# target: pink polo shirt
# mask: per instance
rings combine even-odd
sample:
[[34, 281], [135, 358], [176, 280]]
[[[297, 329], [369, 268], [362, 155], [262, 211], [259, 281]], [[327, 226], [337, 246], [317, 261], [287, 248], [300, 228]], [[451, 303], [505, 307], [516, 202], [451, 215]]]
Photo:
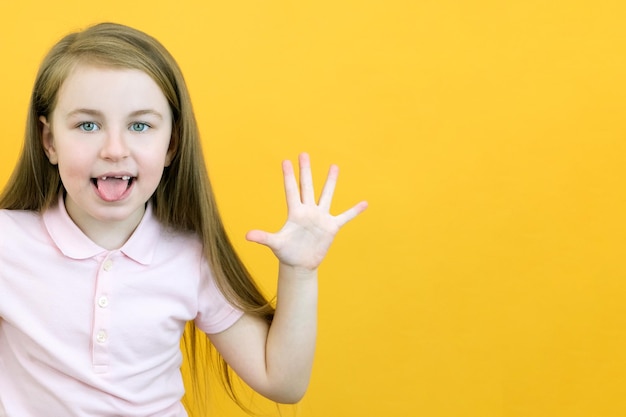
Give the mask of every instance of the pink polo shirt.
[[154, 217], [149, 206], [137, 229], [122, 248], [112, 251], [104, 250], [84, 235], [68, 216], [62, 200], [58, 204], [41, 215], [35, 212], [0, 210], [0, 416], [14, 417], [135, 416], [183, 417], [187, 415], [180, 402], [184, 390], [180, 372], [181, 358], [179, 343], [186, 321], [193, 320], [206, 333], [217, 333], [229, 328], [243, 314], [227, 302], [215, 286], [199, 241], [194, 235], [166, 230]]

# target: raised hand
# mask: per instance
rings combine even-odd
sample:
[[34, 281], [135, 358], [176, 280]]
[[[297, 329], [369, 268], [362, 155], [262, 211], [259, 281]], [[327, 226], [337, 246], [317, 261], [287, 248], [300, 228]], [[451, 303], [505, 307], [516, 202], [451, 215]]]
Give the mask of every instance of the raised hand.
[[304, 153], [299, 155], [300, 187], [298, 187], [291, 161], [284, 161], [282, 166], [288, 211], [288, 217], [286, 222], [278, 232], [272, 233], [254, 229], [246, 234], [247, 240], [261, 244], [270, 248], [282, 264], [293, 267], [308, 270], [315, 270], [323, 260], [337, 232], [345, 224], [367, 208], [367, 203], [363, 201], [335, 217], [329, 213], [339, 170], [335, 164], [331, 166], [318, 203], [316, 204], [309, 156]]

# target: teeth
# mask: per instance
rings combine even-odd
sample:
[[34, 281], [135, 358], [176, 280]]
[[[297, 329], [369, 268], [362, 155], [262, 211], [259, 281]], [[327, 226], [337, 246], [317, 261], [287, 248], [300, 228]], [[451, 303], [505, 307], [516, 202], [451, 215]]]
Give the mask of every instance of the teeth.
[[[123, 176], [119, 177], [111, 177], [114, 178], [121, 179], [127, 181], [131, 179], [131, 177], [129, 176]], [[103, 177], [98, 178], [103, 181], [105, 181], [110, 177], [105, 176], [101, 176]]]

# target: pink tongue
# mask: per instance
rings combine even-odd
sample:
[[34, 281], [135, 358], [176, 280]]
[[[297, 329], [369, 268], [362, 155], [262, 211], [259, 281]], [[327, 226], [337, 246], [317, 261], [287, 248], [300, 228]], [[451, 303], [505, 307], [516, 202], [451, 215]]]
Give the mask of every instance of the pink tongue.
[[119, 179], [115, 178], [107, 178], [106, 180], [98, 179], [97, 182], [97, 187], [100, 194], [102, 198], [106, 201], [114, 201], [119, 200], [124, 193], [128, 187], [128, 180]]

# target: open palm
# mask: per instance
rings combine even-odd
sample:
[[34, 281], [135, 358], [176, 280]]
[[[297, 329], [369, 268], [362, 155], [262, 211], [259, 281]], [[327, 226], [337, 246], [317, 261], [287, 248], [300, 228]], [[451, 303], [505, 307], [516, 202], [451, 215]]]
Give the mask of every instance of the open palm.
[[338, 174], [338, 167], [334, 165], [330, 168], [326, 181], [318, 202], [316, 204], [309, 156], [303, 153], [299, 157], [300, 179], [300, 187], [298, 187], [293, 167], [290, 161], [283, 161], [283, 170], [284, 182], [288, 211], [288, 217], [286, 222], [278, 232], [272, 233], [259, 230], [252, 230], [245, 236], [249, 240], [269, 247], [283, 264], [294, 267], [310, 270], [316, 269], [324, 258], [335, 236], [341, 227], [368, 207], [366, 202], [360, 202], [351, 208], [336, 216], [329, 214]]

